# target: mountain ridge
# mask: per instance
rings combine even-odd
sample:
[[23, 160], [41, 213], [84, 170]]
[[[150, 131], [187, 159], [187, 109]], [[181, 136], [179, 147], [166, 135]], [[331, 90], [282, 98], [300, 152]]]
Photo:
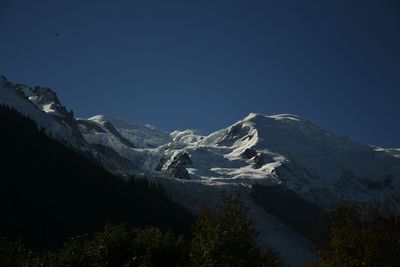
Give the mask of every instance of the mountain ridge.
[[[20, 92], [21, 86], [4, 81], [0, 83], [0, 103], [12, 106], [29, 116], [34, 112], [38, 126], [47, 128], [39, 122], [48, 120], [53, 122], [47, 131], [53, 133], [52, 137], [90, 154], [102, 166], [108, 170], [124, 177], [131, 175], [146, 175], [151, 180], [163, 183], [170, 195], [189, 210], [196, 213], [201, 206], [210, 201], [217, 205], [220, 191], [232, 192], [239, 190], [250, 209], [250, 214], [258, 223], [260, 244], [267, 243], [279, 251], [293, 266], [298, 266], [313, 257], [313, 250], [306, 238], [296, 232], [275, 214], [271, 216], [253, 200], [250, 194], [253, 186], [258, 185], [288, 190], [303, 200], [324, 209], [328, 209], [347, 200], [369, 201], [399, 195], [400, 175], [400, 149], [385, 149], [360, 143], [341, 135], [324, 130], [309, 120], [293, 114], [280, 114], [268, 116], [255, 113], [251, 113], [230, 126], [206, 135], [201, 135], [193, 130], [174, 131], [170, 133], [149, 126], [117, 119], [103, 115], [96, 115], [87, 119], [76, 119], [70, 111], [62, 116], [54, 113], [54, 107], [67, 111], [59, 102], [53, 106], [47, 101], [45, 105], [35, 105], [36, 110], [23, 108], [31, 102], [25, 91], [35, 94], [34, 90], [24, 89], [24, 97]], [[62, 136], [54, 135], [53, 128], [61, 128]]]
[[1, 168], [0, 183], [0, 231], [10, 237], [15, 238], [19, 236], [32, 245], [44, 248], [49, 247], [57, 247], [71, 237], [76, 235], [92, 233], [99, 230], [107, 224], [115, 224], [124, 223], [128, 225], [144, 227], [150, 225], [156, 225], [166, 230], [173, 229], [178, 232], [189, 234], [192, 217], [187, 210], [171, 200], [160, 186], [149, 182], [141, 177], [132, 177], [129, 182], [125, 182], [83, 156], [47, 136], [31, 119], [23, 116], [14, 109], [0, 105], [0, 122], [7, 123], [7, 127], [0, 131], [0, 142], [2, 149], [0, 155]]

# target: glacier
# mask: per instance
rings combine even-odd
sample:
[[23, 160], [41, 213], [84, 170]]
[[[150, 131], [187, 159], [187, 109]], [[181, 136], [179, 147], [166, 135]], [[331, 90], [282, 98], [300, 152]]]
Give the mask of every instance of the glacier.
[[72, 147], [110, 171], [119, 175], [124, 179], [129, 179], [132, 175], [146, 177], [151, 180], [162, 183], [172, 198], [194, 213], [207, 203], [219, 204], [221, 191], [229, 193], [239, 191], [249, 210], [249, 214], [256, 224], [259, 232], [259, 245], [268, 244], [281, 253], [287, 264], [295, 267], [315, 259], [314, 247], [307, 238], [286, 225], [278, 218], [266, 213], [250, 195], [253, 184], [289, 189], [301, 198], [324, 209], [329, 209], [347, 200], [356, 200], [361, 201], [380, 200], [399, 194], [400, 168], [400, 149], [387, 149], [360, 143], [341, 135], [324, 130], [309, 120], [295, 115], [283, 114], [269, 116], [252, 113], [232, 125], [207, 135], [201, 135], [193, 130], [177, 130], [169, 133], [151, 126], [123, 120], [104, 115], [96, 115], [89, 118], [75, 118], [72, 112], [62, 105], [55, 92], [48, 88], [40, 87], [33, 88], [25, 85], [11, 83], [3, 76], [0, 76], [0, 104], [11, 106], [25, 115], [31, 118], [53, 138]]

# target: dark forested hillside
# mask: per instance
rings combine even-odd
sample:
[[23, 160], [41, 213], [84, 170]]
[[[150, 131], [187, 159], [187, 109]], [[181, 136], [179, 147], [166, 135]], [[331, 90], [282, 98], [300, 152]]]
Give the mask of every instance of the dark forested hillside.
[[252, 185], [251, 194], [256, 204], [260, 205], [265, 211], [267, 213], [275, 216], [287, 225], [296, 231], [308, 237], [311, 237], [319, 226], [322, 214], [322, 210], [316, 205], [306, 201], [298, 196], [293, 192], [287, 189], [283, 189], [276, 186], [265, 186], [258, 184]]
[[51, 139], [38, 129], [34, 122], [7, 107], [0, 106], [0, 183], [0, 231], [11, 237], [20, 236], [27, 242], [33, 245], [45, 247], [58, 245], [69, 236], [97, 231], [107, 224], [125, 223], [131, 226], [139, 227], [147, 225], [152, 225], [182, 233], [189, 232], [192, 217], [184, 209], [169, 199], [161, 188], [150, 184], [145, 180], [133, 180], [127, 183], [109, 173], [80, 155], [72, 151], [67, 147]]

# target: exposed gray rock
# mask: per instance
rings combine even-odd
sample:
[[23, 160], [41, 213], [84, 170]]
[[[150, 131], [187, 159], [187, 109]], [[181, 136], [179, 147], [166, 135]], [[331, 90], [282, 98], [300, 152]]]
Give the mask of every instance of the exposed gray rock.
[[189, 166], [193, 164], [188, 153], [184, 152], [184, 153], [178, 155], [174, 157], [174, 158], [169, 164], [166, 169], [166, 173], [171, 176], [180, 179], [191, 179], [190, 176], [189, 172], [187, 171], [186, 166]]
[[161, 158], [155, 169], [157, 171], [161, 171], [163, 167], [167, 160], [163, 157], [164, 158]]
[[180, 164], [179, 163], [175, 163], [168, 166], [166, 173], [172, 177], [180, 179], [185, 179], [187, 180], [191, 179], [189, 174], [186, 168]]
[[258, 152], [257, 155], [252, 158], [253, 163], [252, 166], [252, 167], [256, 169], [260, 168], [265, 164], [264, 161], [264, 154], [260, 152]]
[[186, 152], [183, 153], [178, 155], [175, 159], [180, 162], [183, 166], [188, 166], [193, 165], [193, 163], [188, 153]]
[[62, 109], [65, 110], [65, 107], [63, 106], [61, 104], [56, 93], [51, 89], [49, 88], [36, 86], [32, 91], [34, 94], [38, 96], [38, 102], [44, 103], [48, 103], [53, 102], [57, 105], [58, 105], [62, 106]]
[[256, 169], [261, 168], [265, 163], [264, 158], [264, 154], [256, 150], [251, 148], [248, 148], [244, 150], [244, 152], [240, 155], [244, 158], [247, 159], [251, 159], [252, 163], [252, 167]]
[[257, 155], [257, 151], [253, 149], [249, 148], [247, 148], [247, 150], [246, 148], [242, 154], [241, 154], [243, 158], [248, 159], [250, 159], [256, 156]]

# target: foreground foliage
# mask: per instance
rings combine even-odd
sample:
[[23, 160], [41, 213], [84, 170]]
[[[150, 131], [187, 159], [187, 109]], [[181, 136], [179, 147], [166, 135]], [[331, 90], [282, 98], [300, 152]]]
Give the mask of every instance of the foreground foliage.
[[128, 229], [122, 225], [118, 226], [106, 226], [104, 230], [95, 234], [93, 237], [81, 236], [73, 238], [64, 244], [60, 249], [55, 252], [46, 252], [42, 253], [34, 252], [31, 249], [25, 248], [20, 241], [12, 242], [2, 238], [0, 245], [0, 266], [94, 266], [173, 266], [187, 266], [188, 248], [187, 244], [182, 237], [178, 237], [168, 232], [163, 232], [157, 228], [151, 227], [143, 229]]
[[396, 209], [398, 203], [387, 203], [384, 205], [364, 205], [359, 203], [349, 202], [335, 210], [326, 214], [323, 225], [319, 231], [316, 240], [319, 249], [318, 253], [319, 259], [313, 266], [355, 266], [400, 266], [400, 218]]
[[37, 248], [53, 248], [58, 247], [69, 237], [98, 231], [108, 224], [116, 225], [123, 223], [130, 227], [142, 228], [150, 225], [165, 230], [170, 229], [177, 233], [184, 234], [189, 234], [193, 218], [188, 211], [170, 199], [162, 187], [139, 178], [126, 182], [103, 169], [95, 163], [64, 145], [48, 137], [43, 130], [39, 130], [34, 122], [29, 118], [23, 116], [13, 109], [0, 105], [0, 122], [7, 127], [2, 127], [0, 133], [0, 160], [1, 164], [0, 185], [0, 230], [7, 236], [14, 239], [20, 234], [26, 243]]
[[280, 256], [269, 247], [262, 253], [254, 242], [257, 235], [253, 224], [247, 217], [247, 210], [237, 194], [234, 198], [223, 194], [223, 205], [220, 209], [204, 208], [201, 214], [193, 226], [193, 237], [190, 243], [181, 236], [177, 236], [170, 232], [166, 232], [154, 227], [149, 227], [142, 229], [130, 229], [123, 225], [109, 226], [91, 236], [87, 235], [74, 237], [65, 243], [58, 250], [39, 252], [27, 247], [20, 241], [10, 241], [4, 237], [0, 237], [0, 265], [9, 267], [18, 266], [74, 266], [78, 267], [95, 266], [103, 267], [120, 266], [260, 266], [272, 267], [281, 265]]
[[204, 208], [201, 212], [201, 215], [194, 225], [191, 256], [191, 261], [194, 266], [280, 266], [280, 257], [268, 247], [263, 255], [260, 251], [256, 243], [257, 233], [253, 222], [248, 219], [247, 214], [247, 209], [241, 200], [239, 194], [233, 197], [222, 194], [223, 204], [221, 209], [216, 211], [209, 207]]

